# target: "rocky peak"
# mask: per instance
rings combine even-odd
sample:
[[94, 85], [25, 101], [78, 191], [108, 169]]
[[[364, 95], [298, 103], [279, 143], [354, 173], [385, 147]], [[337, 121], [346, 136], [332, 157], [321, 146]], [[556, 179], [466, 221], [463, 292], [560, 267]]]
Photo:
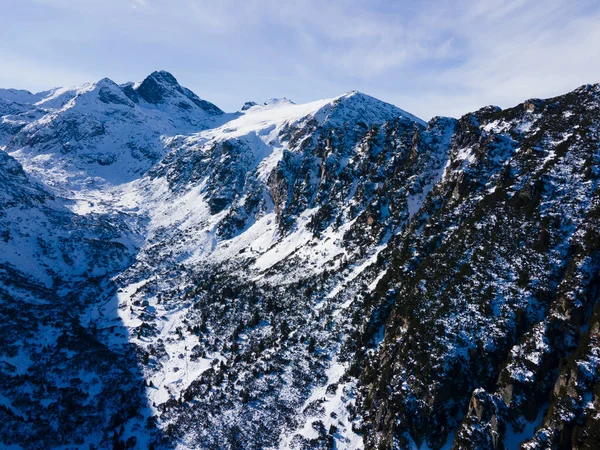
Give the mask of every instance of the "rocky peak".
[[78, 90], [76, 95], [73, 100], [78, 103], [85, 102], [89, 103], [95, 101], [96, 99], [107, 105], [125, 105], [130, 107], [134, 106], [132, 101], [128, 98], [121, 88], [112, 80], [108, 78], [104, 78], [93, 84]]
[[244, 103], [241, 109], [241, 111], [246, 111], [251, 108], [258, 105], [256, 102], [253, 101], [249, 101]]
[[163, 103], [170, 97], [174, 96], [176, 91], [183, 95], [181, 87], [174, 76], [165, 71], [155, 71], [145, 78], [139, 85], [136, 90], [140, 97], [150, 104], [158, 104]]
[[[62, 445], [101, 448], [168, 448], [179, 444], [193, 448], [381, 448], [399, 450], [417, 447], [478, 449], [525, 448], [596, 448], [600, 437], [598, 378], [600, 371], [600, 256], [597, 85], [586, 86], [563, 96], [508, 108], [484, 107], [457, 120], [438, 116], [427, 123], [396, 107], [356, 91], [302, 105], [282, 98], [246, 108], [245, 112], [222, 116], [165, 72], [155, 72], [138, 84], [115, 85], [110, 79], [49, 95], [70, 100], [66, 107], [11, 107], [7, 123], [31, 115], [28, 125], [0, 130], [12, 134], [0, 161], [0, 331], [3, 338], [0, 354], [0, 390], [1, 444], [45, 448]], [[67, 179], [69, 189], [46, 191]], [[44, 291], [30, 274], [43, 274]]]
[[126, 86], [124, 91], [134, 98], [134, 102], [137, 96], [149, 104], [157, 106], [170, 104], [182, 110], [190, 110], [196, 108], [201, 109], [209, 115], [220, 115], [224, 113], [213, 104], [201, 99], [189, 89], [181, 86], [173, 75], [165, 71], [155, 71], [147, 77], [137, 86]]
[[331, 103], [320, 110], [315, 117], [322, 117], [323, 121], [335, 126], [339, 126], [344, 123], [355, 123], [370, 126], [374, 124], [386, 122], [401, 117], [420, 124], [425, 125], [424, 121], [413, 115], [395, 106], [368, 95], [355, 91], [351, 91], [347, 93], [335, 98]]
[[273, 106], [288, 105], [292, 105], [296, 104], [292, 101], [284, 97], [280, 98], [272, 98], [264, 102], [263, 106]]

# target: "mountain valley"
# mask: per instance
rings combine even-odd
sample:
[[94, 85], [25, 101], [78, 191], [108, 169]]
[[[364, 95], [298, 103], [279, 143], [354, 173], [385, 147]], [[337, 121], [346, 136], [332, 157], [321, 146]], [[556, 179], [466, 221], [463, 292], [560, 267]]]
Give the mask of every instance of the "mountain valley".
[[0, 88], [0, 442], [8, 449], [83, 448], [226, 449], [595, 449], [600, 441], [600, 85], [587, 85], [553, 99], [530, 99], [507, 110], [489, 105], [460, 118], [436, 117], [427, 122], [395, 106], [356, 91], [302, 105], [283, 99], [246, 103], [239, 112], [227, 113], [180, 85], [170, 73], [159, 70], [138, 83], [117, 84], [110, 80], [38, 93]]

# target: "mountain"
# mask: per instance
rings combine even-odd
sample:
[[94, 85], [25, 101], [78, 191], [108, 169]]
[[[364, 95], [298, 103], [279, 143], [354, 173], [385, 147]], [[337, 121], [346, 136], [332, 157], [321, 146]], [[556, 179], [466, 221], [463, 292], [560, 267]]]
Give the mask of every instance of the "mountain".
[[78, 190], [124, 183], [136, 179], [164, 156], [163, 139], [168, 136], [212, 127], [224, 120], [225, 114], [218, 108], [179, 85], [173, 76], [165, 72], [154, 72], [140, 83], [120, 86], [106, 78], [94, 83], [68, 89], [58, 89], [35, 95], [10, 95], [0, 92], [0, 98], [9, 99], [14, 97], [24, 102], [15, 104], [20, 109], [4, 117], [0, 135], [9, 135], [10, 139], [5, 139], [5, 151], [17, 156], [31, 174], [58, 192], [73, 187]]
[[[452, 435], [455, 448], [586, 448], [593, 448], [598, 438], [598, 365], [598, 226], [598, 123], [593, 118], [599, 106], [599, 86], [594, 84], [553, 99], [528, 101], [511, 109], [485, 108], [460, 119], [454, 132], [447, 169], [412, 222], [386, 250], [385, 259], [390, 267], [376, 289], [384, 296], [370, 296], [364, 307], [385, 318], [385, 336], [375, 354], [364, 353], [361, 396], [369, 445], [397, 440], [399, 446], [407, 446], [410, 440], [438, 448]], [[390, 416], [386, 411], [402, 411]], [[360, 338], [365, 343], [369, 334]]]
[[[98, 341], [95, 322], [81, 322], [90, 305], [99, 305], [108, 310], [115, 305], [115, 287], [109, 277], [130, 265], [135, 244], [124, 220], [119, 216], [76, 215], [66, 207], [65, 200], [56, 197], [29, 178], [18, 162], [4, 152], [0, 152], [0, 340], [1, 440], [4, 448], [41, 448], [84, 445], [84, 435], [94, 443], [103, 440], [102, 430], [119, 417], [127, 417], [145, 404], [140, 381], [142, 377], [136, 365], [132, 363], [128, 345], [112, 348]], [[126, 342], [126, 330], [112, 324], [112, 330]]]
[[399, 108], [358, 92], [304, 104], [274, 98], [262, 104], [247, 102], [239, 113], [225, 113], [180, 85], [168, 72], [155, 72], [141, 82], [118, 85], [110, 80], [37, 94], [0, 90], [0, 250], [0, 304], [2, 343], [0, 357], [0, 441], [11, 448], [187, 448], [490, 449], [594, 448], [600, 437], [599, 325], [600, 247], [598, 215], [600, 85], [588, 85], [555, 99], [532, 99], [505, 111], [491, 105], [457, 119], [437, 117], [426, 123]]

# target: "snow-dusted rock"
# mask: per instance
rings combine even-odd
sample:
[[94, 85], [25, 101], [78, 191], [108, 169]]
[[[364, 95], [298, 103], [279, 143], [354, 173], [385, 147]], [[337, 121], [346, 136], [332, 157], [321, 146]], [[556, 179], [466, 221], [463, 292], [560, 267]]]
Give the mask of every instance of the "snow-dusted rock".
[[399, 108], [357, 92], [305, 104], [275, 98], [260, 105], [249, 101], [238, 113], [227, 114], [179, 85], [168, 72], [155, 72], [141, 82], [118, 85], [110, 80], [37, 94], [5, 89], [0, 95], [0, 265], [0, 373], [0, 442], [30, 448], [74, 446], [161, 448], [507, 448], [592, 447], [598, 435], [598, 272], [600, 265], [598, 218], [598, 131], [599, 87], [588, 85], [557, 99], [531, 100], [508, 110], [488, 106], [458, 119], [437, 117], [426, 123]]

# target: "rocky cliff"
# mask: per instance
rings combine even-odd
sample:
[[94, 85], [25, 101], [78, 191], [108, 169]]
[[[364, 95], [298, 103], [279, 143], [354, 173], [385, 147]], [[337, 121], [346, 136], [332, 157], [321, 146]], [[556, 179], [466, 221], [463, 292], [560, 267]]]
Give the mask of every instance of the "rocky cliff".
[[594, 448], [600, 439], [599, 268], [600, 87], [591, 84], [554, 99], [530, 100], [507, 110], [488, 106], [458, 119], [437, 117], [427, 123], [398, 108], [358, 92], [300, 105], [285, 99], [246, 103], [240, 112], [227, 114], [182, 86], [167, 72], [155, 72], [141, 82], [118, 85], [107, 79], [89, 85], [40, 93], [0, 89], [0, 313], [3, 319], [0, 352], [0, 442], [15, 448], [245, 448], [490, 449]]

